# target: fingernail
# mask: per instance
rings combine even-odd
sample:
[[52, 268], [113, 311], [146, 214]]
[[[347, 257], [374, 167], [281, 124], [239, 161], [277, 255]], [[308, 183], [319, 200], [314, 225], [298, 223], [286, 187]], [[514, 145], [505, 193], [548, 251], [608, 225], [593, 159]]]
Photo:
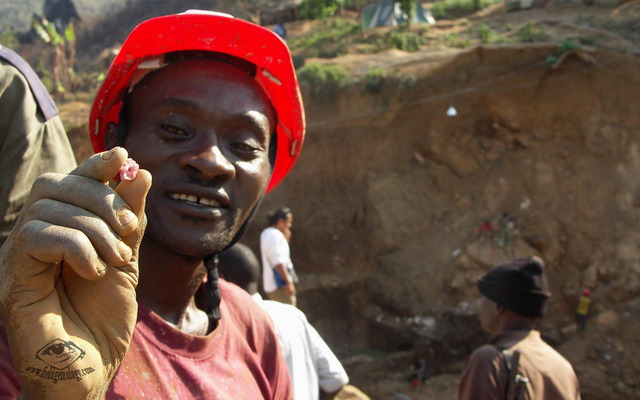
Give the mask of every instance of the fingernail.
[[99, 277], [103, 277], [106, 273], [106, 267], [101, 266], [97, 268], [97, 272]]
[[116, 149], [113, 149], [107, 152], [103, 152], [101, 155], [102, 160], [106, 161], [110, 160], [115, 152]]
[[131, 257], [131, 251], [129, 247], [123, 242], [118, 240], [117, 247], [119, 254], [123, 260], [128, 261]]
[[119, 221], [123, 227], [129, 225], [136, 217], [131, 210], [126, 207], [121, 207], [118, 211], [117, 215]]

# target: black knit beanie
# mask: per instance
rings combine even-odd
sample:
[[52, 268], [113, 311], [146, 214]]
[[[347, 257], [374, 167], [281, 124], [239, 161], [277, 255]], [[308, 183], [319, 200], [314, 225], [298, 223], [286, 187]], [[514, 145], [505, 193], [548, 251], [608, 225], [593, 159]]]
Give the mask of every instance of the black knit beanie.
[[496, 266], [485, 275], [478, 280], [478, 288], [481, 294], [500, 305], [513, 311], [528, 317], [538, 318], [543, 315], [545, 303], [550, 296], [548, 289], [547, 281], [542, 260], [536, 257], [528, 257], [515, 260]]

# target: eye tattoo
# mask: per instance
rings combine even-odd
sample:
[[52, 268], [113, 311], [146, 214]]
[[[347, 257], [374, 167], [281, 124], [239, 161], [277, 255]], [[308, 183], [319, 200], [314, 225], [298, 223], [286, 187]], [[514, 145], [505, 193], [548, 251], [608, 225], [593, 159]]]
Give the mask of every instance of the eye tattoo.
[[71, 369], [71, 367], [78, 359], [83, 359], [86, 352], [71, 341], [66, 341], [58, 338], [48, 343], [35, 353], [35, 359], [39, 361], [40, 366], [27, 366], [25, 371], [31, 375], [58, 383], [58, 381], [75, 380], [80, 381], [85, 376], [95, 372], [94, 368]]

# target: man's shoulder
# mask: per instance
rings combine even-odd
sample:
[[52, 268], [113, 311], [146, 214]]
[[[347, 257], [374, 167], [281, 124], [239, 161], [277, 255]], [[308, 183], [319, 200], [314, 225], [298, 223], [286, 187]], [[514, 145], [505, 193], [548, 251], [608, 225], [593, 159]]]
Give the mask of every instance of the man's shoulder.
[[267, 327], [271, 327], [270, 319], [263, 309], [255, 302], [249, 294], [237, 286], [221, 279], [219, 282], [219, 286], [221, 293], [222, 301], [227, 309], [229, 318], [231, 318], [241, 325], [249, 326], [250, 325], [254, 328]]
[[261, 240], [273, 238], [279, 236], [277, 235], [282, 233], [279, 230], [272, 226], [269, 226], [262, 231], [260, 237]]
[[549, 362], [553, 362], [557, 365], [562, 365], [566, 368], [571, 368], [572, 371], [573, 369], [570, 363], [566, 358], [550, 345], [545, 341], [542, 338], [539, 332], [533, 330], [532, 333], [528, 339], [530, 340], [523, 341], [522, 348], [523, 352], [527, 351], [528, 347], [536, 348], [537, 351], [546, 356], [544, 356]]
[[308, 324], [306, 316], [303, 312], [293, 305], [286, 304], [271, 300], [263, 300], [258, 303], [275, 321], [286, 321], [290, 323], [300, 322], [298, 323]]
[[469, 362], [477, 362], [479, 363], [492, 362], [499, 357], [501, 352], [498, 347], [490, 344], [485, 344], [474, 351], [469, 358]]

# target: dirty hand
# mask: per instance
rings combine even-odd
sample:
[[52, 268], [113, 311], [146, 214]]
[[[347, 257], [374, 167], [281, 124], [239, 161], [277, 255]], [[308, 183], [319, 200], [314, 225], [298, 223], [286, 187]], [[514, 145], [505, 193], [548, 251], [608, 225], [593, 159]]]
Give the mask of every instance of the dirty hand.
[[0, 250], [0, 317], [6, 329], [12, 360], [21, 380], [22, 398], [72, 399], [81, 398], [86, 399], [102, 398], [129, 346], [136, 320], [137, 308], [135, 289], [138, 279], [138, 250], [146, 224], [144, 212], [145, 197], [151, 185], [151, 175], [142, 169], [135, 180], [121, 182], [115, 190], [104, 184], [117, 174], [127, 157], [126, 149], [116, 148], [110, 151], [95, 155], [67, 175], [49, 173], [38, 178], [11, 234]]

